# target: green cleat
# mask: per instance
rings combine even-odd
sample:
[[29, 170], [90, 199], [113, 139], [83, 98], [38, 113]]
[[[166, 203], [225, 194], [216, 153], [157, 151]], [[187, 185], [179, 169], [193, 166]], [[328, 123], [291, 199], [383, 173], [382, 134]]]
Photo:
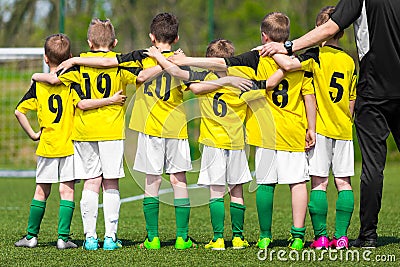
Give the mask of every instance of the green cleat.
[[219, 250], [225, 250], [225, 245], [224, 240], [223, 238], [219, 238], [215, 241], [212, 240], [207, 244], [205, 246], [206, 249]]
[[288, 239], [289, 243], [288, 247], [295, 250], [302, 250], [304, 247], [305, 242], [300, 238], [295, 238], [291, 237]]
[[155, 250], [159, 250], [160, 248], [160, 242], [159, 237], [154, 237], [152, 241], [149, 241], [149, 240], [147, 237], [144, 242], [139, 245], [139, 247], [143, 249], [143, 248], [148, 249]]
[[259, 239], [257, 243], [257, 247], [261, 249], [267, 249], [272, 241], [272, 239], [270, 238], [261, 238], [263, 239]]
[[232, 248], [235, 249], [242, 249], [250, 246], [248, 242], [248, 241], [243, 238], [243, 239], [240, 237], [237, 236], [232, 239]]
[[197, 245], [192, 241], [190, 237], [187, 238], [187, 241], [186, 241], [181, 237], [177, 237], [175, 244], [175, 248], [181, 250], [183, 250], [191, 248], [197, 248]]

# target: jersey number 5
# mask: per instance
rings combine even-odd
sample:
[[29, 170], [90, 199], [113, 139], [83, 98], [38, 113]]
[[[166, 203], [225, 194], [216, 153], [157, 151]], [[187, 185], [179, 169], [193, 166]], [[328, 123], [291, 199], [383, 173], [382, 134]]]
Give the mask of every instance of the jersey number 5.
[[[48, 102], [49, 110], [53, 113], [57, 114], [56, 115], [56, 117], [53, 122], [54, 123], [59, 123], [61, 119], [63, 110], [62, 101], [60, 95], [57, 95], [53, 94], [49, 97]], [[56, 105], [54, 105], [55, 103], [56, 101]]]
[[334, 104], [338, 102], [342, 99], [344, 90], [342, 85], [337, 82], [337, 79], [344, 79], [344, 74], [339, 72], [334, 72], [331, 79], [330, 83], [330, 87], [337, 89], [336, 97], [335, 95], [334, 97], [334, 92], [330, 91], [329, 92], [330, 97]]

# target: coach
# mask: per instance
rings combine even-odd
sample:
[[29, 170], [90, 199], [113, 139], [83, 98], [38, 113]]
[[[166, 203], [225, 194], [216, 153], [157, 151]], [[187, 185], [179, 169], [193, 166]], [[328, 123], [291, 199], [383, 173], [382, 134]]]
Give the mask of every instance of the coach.
[[360, 62], [360, 71], [357, 89], [357, 96], [355, 108], [355, 125], [362, 156], [362, 166], [360, 190], [360, 219], [361, 225], [359, 235], [352, 245], [356, 247], [376, 247], [377, 241], [377, 232], [378, 216], [381, 206], [383, 182], [383, 173], [385, 165], [387, 150], [386, 140], [391, 132], [400, 151], [400, 22], [400, 0], [340, 0], [335, 11], [328, 22], [318, 27], [292, 42], [288, 42], [284, 45], [275, 43], [265, 45], [262, 49], [262, 55], [271, 55], [275, 53], [286, 53], [303, 49], [317, 44], [332, 37], [339, 31], [349, 27], [353, 22]]

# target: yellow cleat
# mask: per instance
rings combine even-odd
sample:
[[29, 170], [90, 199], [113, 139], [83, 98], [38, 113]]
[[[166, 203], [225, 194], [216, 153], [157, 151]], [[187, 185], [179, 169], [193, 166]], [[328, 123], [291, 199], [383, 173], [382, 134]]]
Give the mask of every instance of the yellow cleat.
[[225, 245], [224, 240], [223, 238], [219, 238], [215, 241], [212, 240], [207, 244], [205, 246], [206, 249], [219, 250], [225, 250]]
[[248, 241], [243, 238], [243, 239], [237, 236], [232, 239], [232, 243], [233, 249], [242, 249], [250, 246], [248, 242]]

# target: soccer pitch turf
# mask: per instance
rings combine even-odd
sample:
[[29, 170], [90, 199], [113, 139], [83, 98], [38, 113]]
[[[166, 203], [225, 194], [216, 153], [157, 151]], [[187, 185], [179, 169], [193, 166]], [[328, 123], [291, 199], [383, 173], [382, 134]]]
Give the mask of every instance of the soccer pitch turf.
[[[123, 243], [123, 248], [116, 251], [85, 251], [81, 248], [61, 251], [56, 249], [59, 194], [57, 185], [53, 186], [52, 192], [47, 203], [46, 213], [43, 219], [39, 236], [39, 247], [32, 249], [14, 247], [14, 243], [25, 234], [30, 204], [34, 191], [35, 185], [34, 179], [14, 179], [8, 178], [0, 179], [0, 224], [2, 228], [0, 232], [0, 266], [147, 266], [255, 266], [259, 265], [302, 266], [341, 266], [345, 265], [358, 266], [398, 266], [400, 262], [400, 231], [398, 191], [400, 184], [398, 177], [400, 170], [400, 163], [389, 162], [385, 171], [385, 180], [382, 209], [380, 213], [378, 248], [373, 250], [352, 249], [345, 251], [311, 251], [308, 247], [312, 238], [312, 227], [308, 214], [306, 220], [306, 252], [292, 252], [286, 247], [291, 223], [291, 204], [288, 186], [277, 186], [274, 202], [273, 225], [273, 247], [265, 252], [256, 248], [259, 229], [255, 201], [255, 193], [250, 185], [245, 187], [245, 204], [247, 208], [245, 216], [245, 235], [252, 247], [241, 250], [230, 249], [231, 229], [229, 210], [229, 197], [225, 198], [226, 215], [225, 228], [226, 251], [205, 251], [204, 246], [212, 237], [212, 231], [207, 200], [208, 196], [207, 190], [194, 188], [189, 190], [192, 203], [196, 206], [191, 209], [189, 234], [199, 244], [199, 248], [180, 251], [174, 249], [175, 228], [174, 209], [171, 203], [173, 195], [167, 189], [161, 198], [159, 225], [160, 229], [161, 249], [157, 251], [142, 250], [137, 247], [145, 236], [145, 225], [140, 196], [143, 192], [133, 178], [126, 171], [127, 177], [120, 181], [121, 199], [126, 200], [121, 205], [118, 235]], [[76, 207], [71, 227], [72, 239], [82, 247], [83, 231], [80, 215], [79, 203], [82, 187], [82, 182], [76, 185]], [[356, 205], [348, 233], [350, 239], [356, 238], [359, 226], [358, 210], [359, 196], [359, 168], [352, 180], [355, 193]], [[331, 236], [334, 228], [334, 211], [337, 192], [331, 180], [328, 191], [329, 208], [327, 226]], [[98, 216], [97, 229], [99, 237], [104, 236], [104, 221], [101, 207]], [[196, 183], [197, 174], [188, 174], [188, 184]], [[163, 181], [163, 188], [169, 188], [168, 181]]]

